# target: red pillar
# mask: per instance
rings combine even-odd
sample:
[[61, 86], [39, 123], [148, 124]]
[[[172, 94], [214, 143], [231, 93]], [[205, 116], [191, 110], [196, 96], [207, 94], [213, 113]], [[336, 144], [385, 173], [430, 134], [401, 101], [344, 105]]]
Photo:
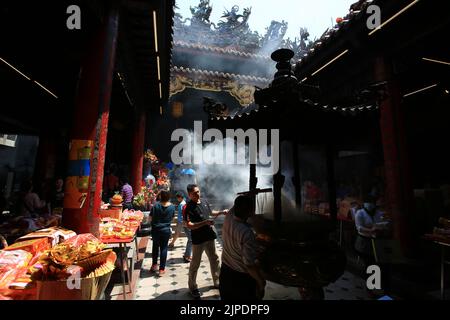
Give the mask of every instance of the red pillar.
[[[72, 150], [69, 154], [69, 171], [73, 172], [67, 176], [66, 183], [62, 225], [79, 233], [88, 233], [98, 234], [98, 225], [99, 221], [98, 212], [100, 206], [102, 189], [110, 102], [117, 41], [119, 14], [117, 1], [111, 1], [103, 22], [92, 34], [83, 58], [73, 119], [73, 124], [70, 135]], [[82, 152], [82, 148], [76, 149], [77, 144], [83, 146], [91, 145], [86, 154]], [[78, 159], [86, 158], [87, 164], [83, 164], [83, 169], [73, 158]], [[85, 176], [86, 180], [82, 180], [73, 173], [77, 170], [81, 170], [79, 175]]]
[[142, 181], [143, 170], [144, 148], [145, 141], [146, 123], [146, 114], [145, 110], [138, 110], [137, 118], [136, 118], [133, 136], [133, 148], [132, 152], [131, 175], [131, 184], [133, 189], [134, 195], [140, 192]]
[[387, 81], [387, 98], [380, 104], [380, 126], [384, 157], [385, 174], [386, 184], [386, 205], [392, 216], [394, 231], [394, 237], [399, 240], [404, 253], [408, 253], [411, 248], [411, 244], [410, 229], [408, 215], [411, 214], [414, 207], [413, 203], [414, 199], [409, 168], [409, 162], [407, 156], [406, 131], [404, 122], [405, 120], [401, 104], [401, 92], [398, 84], [394, 78], [390, 67], [384, 59], [380, 58], [376, 63], [376, 79], [379, 81]]

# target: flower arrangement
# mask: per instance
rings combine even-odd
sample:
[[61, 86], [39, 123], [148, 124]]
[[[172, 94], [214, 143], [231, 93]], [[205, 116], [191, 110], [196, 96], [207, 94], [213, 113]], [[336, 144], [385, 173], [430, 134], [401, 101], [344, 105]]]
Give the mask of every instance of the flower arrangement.
[[144, 158], [145, 160], [150, 162], [152, 165], [155, 164], [159, 163], [159, 159], [157, 157], [151, 149], [147, 149], [144, 154]]
[[140, 192], [134, 196], [133, 202], [133, 206], [137, 208], [147, 208], [151, 205], [156, 201], [156, 194], [155, 190], [145, 187], [147, 186], [142, 186]]
[[170, 180], [168, 176], [168, 170], [164, 168], [158, 171], [158, 177], [156, 181], [156, 186], [157, 184], [158, 189], [170, 189]]
[[153, 175], [155, 179], [155, 183], [150, 187], [153, 189], [149, 189], [149, 185], [148, 185], [142, 189], [141, 193], [135, 196], [135, 206], [139, 206], [144, 203], [149, 202], [151, 204], [155, 201], [156, 197], [160, 190], [165, 189], [170, 189], [169, 171], [165, 163], [159, 160], [155, 154], [152, 149], [147, 149], [144, 154], [144, 158], [147, 164], [151, 169], [151, 175]]

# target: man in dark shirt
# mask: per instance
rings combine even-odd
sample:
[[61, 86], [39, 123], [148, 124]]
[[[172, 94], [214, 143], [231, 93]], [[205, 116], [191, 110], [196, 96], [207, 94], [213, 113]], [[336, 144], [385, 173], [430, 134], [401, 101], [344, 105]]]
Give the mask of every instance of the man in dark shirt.
[[189, 270], [189, 288], [192, 295], [196, 299], [200, 298], [200, 294], [196, 280], [198, 270], [204, 250], [210, 262], [211, 272], [215, 288], [219, 288], [219, 274], [220, 270], [219, 261], [219, 257], [216, 252], [215, 240], [217, 237], [215, 230], [211, 227], [214, 225], [214, 221], [210, 219], [210, 216], [216, 217], [221, 214], [226, 214], [229, 210], [219, 211], [213, 211], [207, 202], [200, 199], [200, 190], [198, 186], [194, 184], [188, 184], [187, 189], [190, 200], [186, 205], [183, 220], [187, 228], [191, 229], [192, 245], [192, 259]]

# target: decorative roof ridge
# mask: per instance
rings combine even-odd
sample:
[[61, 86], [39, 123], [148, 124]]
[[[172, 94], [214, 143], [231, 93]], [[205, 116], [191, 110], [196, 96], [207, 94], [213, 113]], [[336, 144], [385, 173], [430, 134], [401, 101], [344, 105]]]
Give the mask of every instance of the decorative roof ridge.
[[259, 111], [264, 110], [268, 108], [269, 107], [265, 105], [259, 106], [257, 104], [256, 108], [252, 108], [250, 111], [251, 106], [246, 107], [236, 113], [232, 115], [222, 116], [215, 116], [211, 117], [211, 120], [232, 120], [236, 118], [242, 118], [243, 116], [246, 117], [259, 112]]
[[192, 68], [187, 68], [175, 66], [171, 67], [171, 72], [175, 71], [177, 72], [194, 73], [211, 76], [217, 76], [225, 78], [235, 78], [244, 80], [261, 82], [266, 83], [270, 83], [271, 81], [270, 79], [262, 77], [259, 77], [247, 75], [243, 75], [231, 73], [222, 72], [216, 71], [204, 70]]
[[199, 49], [209, 51], [224, 53], [251, 58], [261, 59], [266, 60], [270, 60], [270, 56], [263, 55], [235, 50], [236, 49], [228, 49], [215, 46], [205, 45], [198, 43], [191, 43], [179, 40], [175, 40], [174, 45], [180, 46], [182, 47]]
[[[378, 103], [372, 104], [368, 103], [354, 106], [350, 107], [339, 107], [335, 106], [333, 107], [326, 105], [324, 106], [317, 103], [313, 103], [310, 99], [303, 100], [307, 106], [318, 111], [323, 112], [327, 112], [344, 115], [345, 116], [355, 116], [364, 112], [373, 112], [379, 110], [379, 106]], [[253, 115], [258, 112], [264, 110], [268, 108], [273, 108], [266, 105], [257, 105], [257, 107], [248, 111], [249, 107], [245, 108], [239, 112], [233, 115], [221, 116], [215, 116], [210, 119], [212, 120], [232, 120], [236, 118], [239, 118], [248, 116]]]
[[364, 16], [367, 7], [371, 4], [373, 4], [374, 0], [360, 0], [351, 6], [349, 12], [338, 22], [331, 28], [327, 28], [320, 38], [314, 41], [308, 51], [301, 56], [296, 62], [297, 68], [306, 64], [313, 56], [318, 54], [322, 48], [331, 43], [346, 30], [348, 30], [350, 24]]

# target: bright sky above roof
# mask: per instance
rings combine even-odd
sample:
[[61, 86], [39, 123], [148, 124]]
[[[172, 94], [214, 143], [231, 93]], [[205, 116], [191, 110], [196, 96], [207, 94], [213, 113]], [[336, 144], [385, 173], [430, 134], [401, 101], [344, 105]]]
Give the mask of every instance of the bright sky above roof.
[[[209, 0], [213, 8], [211, 14], [210, 21], [217, 23], [222, 15], [225, 9], [230, 10], [233, 5], [238, 5], [241, 13], [244, 7], [252, 7], [252, 13], [249, 20], [249, 26], [253, 31], [257, 31], [261, 34], [265, 34], [265, 30], [270, 24], [272, 20], [282, 21], [283, 20], [288, 22], [288, 29], [285, 38], [289, 37], [292, 39], [299, 38], [299, 31], [300, 27], [307, 27], [310, 34], [310, 41], [320, 37], [326, 29], [334, 24], [337, 17], [342, 17], [346, 15], [351, 4], [357, 2], [356, 0]], [[198, 5], [201, 0], [177, 0], [176, 2], [179, 8], [178, 12], [185, 18], [192, 16], [188, 7]]]

